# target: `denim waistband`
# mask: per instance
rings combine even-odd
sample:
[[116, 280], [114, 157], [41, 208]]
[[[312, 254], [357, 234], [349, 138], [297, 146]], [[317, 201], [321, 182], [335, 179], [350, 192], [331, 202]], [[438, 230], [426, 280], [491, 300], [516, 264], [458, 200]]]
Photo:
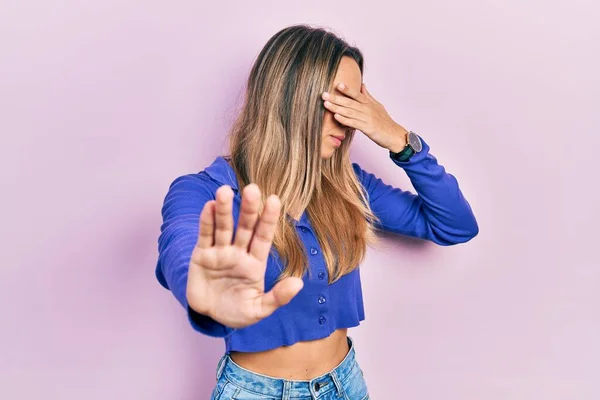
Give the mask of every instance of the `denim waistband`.
[[224, 355], [219, 362], [217, 369], [217, 379], [218, 381], [224, 373], [226, 379], [240, 388], [262, 395], [283, 399], [308, 397], [313, 398], [317, 398], [333, 390], [337, 390], [338, 395], [343, 393], [342, 384], [350, 374], [356, 362], [354, 344], [352, 338], [348, 336], [347, 338], [350, 349], [344, 359], [333, 369], [327, 373], [309, 380], [290, 380], [272, 377], [256, 373], [248, 370], [235, 363], [228, 354]]

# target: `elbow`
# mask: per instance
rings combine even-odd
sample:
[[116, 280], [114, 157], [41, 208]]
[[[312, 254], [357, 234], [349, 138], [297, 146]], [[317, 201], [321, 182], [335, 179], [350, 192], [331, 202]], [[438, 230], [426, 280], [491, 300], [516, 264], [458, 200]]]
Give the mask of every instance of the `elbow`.
[[476, 220], [473, 216], [470, 221], [462, 226], [460, 230], [461, 234], [457, 236], [457, 240], [451, 244], [456, 244], [465, 243], [471, 240], [479, 234], [479, 227]]
[[479, 231], [477, 226], [471, 230], [467, 232], [466, 232], [452, 244], [459, 244], [468, 242], [478, 235]]
[[443, 246], [448, 246], [460, 244], [468, 242], [478, 235], [479, 231], [479, 227], [475, 218], [472, 218], [468, 221], [464, 221], [459, 225], [453, 227], [453, 229], [447, 229], [450, 227], [443, 227], [446, 229], [437, 229], [439, 230], [432, 229], [433, 233], [433, 237], [432, 240], [437, 244]]
[[479, 233], [479, 228], [478, 223], [473, 213], [471, 212], [469, 213], [469, 217], [465, 222], [465, 226], [464, 228], [467, 233], [467, 237], [468, 237], [467, 241], [472, 239], [478, 235]]
[[475, 237], [479, 234], [479, 227], [477, 222], [474, 217], [473, 219], [473, 223], [471, 227], [471, 229], [469, 233], [470, 235], [469, 240], [473, 239]]

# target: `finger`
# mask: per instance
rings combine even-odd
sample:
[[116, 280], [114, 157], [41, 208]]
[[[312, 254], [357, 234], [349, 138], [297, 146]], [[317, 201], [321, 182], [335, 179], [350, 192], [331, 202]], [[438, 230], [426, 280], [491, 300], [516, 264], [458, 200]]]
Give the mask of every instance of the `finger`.
[[217, 189], [216, 196], [216, 216], [215, 245], [218, 246], [222, 246], [231, 245], [233, 232], [233, 218], [232, 213], [233, 205], [233, 190], [227, 185], [223, 185]]
[[363, 109], [363, 104], [343, 95], [337, 95], [326, 92], [325, 91], [322, 95], [323, 100], [327, 100], [335, 104], [342, 106], [360, 111]]
[[257, 299], [259, 303], [257, 305], [257, 316], [259, 320], [267, 317], [273, 313], [278, 308], [290, 302], [295, 295], [302, 289], [303, 285], [302, 279], [293, 277], [289, 277], [278, 282], [271, 291], [267, 292]]
[[276, 228], [279, 218], [281, 204], [279, 198], [275, 195], [270, 195], [266, 200], [264, 209], [251, 240], [250, 249], [250, 253], [259, 260], [266, 263], [271, 247]]
[[363, 112], [352, 109], [334, 104], [329, 101], [325, 101], [324, 106], [331, 112], [340, 114], [348, 118], [356, 119], [361, 121], [366, 122], [366, 116]]
[[361, 130], [363, 133], [366, 126], [366, 124], [362, 121], [351, 118], [348, 118], [344, 116], [337, 113], [334, 113], [334, 118], [342, 124], [349, 127]]
[[203, 248], [208, 248], [212, 246], [214, 242], [215, 222], [215, 200], [211, 200], [206, 202], [204, 206], [200, 215], [199, 230], [199, 235], [196, 247]]
[[372, 100], [374, 100], [373, 96], [370, 93], [367, 88], [365, 83], [362, 83], [361, 86], [361, 92], [367, 97]]
[[350, 88], [349, 86], [343, 83], [338, 83], [337, 88], [340, 92], [349, 97], [359, 102], [360, 103], [364, 103], [368, 102], [368, 100], [364, 94], [360, 92], [360, 90]]
[[260, 190], [256, 184], [252, 183], [243, 188], [242, 197], [239, 220], [237, 229], [235, 233], [234, 245], [242, 248], [247, 251], [258, 219], [258, 214], [260, 203]]

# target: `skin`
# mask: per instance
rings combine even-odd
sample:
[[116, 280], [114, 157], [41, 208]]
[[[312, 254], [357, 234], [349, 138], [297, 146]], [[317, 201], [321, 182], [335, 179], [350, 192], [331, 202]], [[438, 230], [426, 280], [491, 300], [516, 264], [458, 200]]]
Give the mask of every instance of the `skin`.
[[323, 124], [321, 156], [325, 158], [331, 157], [338, 146], [331, 137], [336, 136], [344, 137], [347, 127], [354, 128], [362, 132], [381, 147], [397, 152], [401, 151], [406, 145], [407, 130], [393, 120], [389, 115], [382, 104], [377, 101], [368, 91], [362, 80], [361, 72], [357, 63], [351, 57], [343, 57], [338, 68], [334, 81], [332, 93], [324, 92], [322, 96], [323, 104], [326, 109]]
[[[303, 287], [303, 281], [298, 278], [287, 278], [278, 283], [270, 292], [264, 294], [264, 278], [268, 256], [280, 211], [280, 200], [274, 195], [268, 196], [262, 217], [258, 217], [260, 190], [256, 184], [249, 184], [243, 190], [240, 216], [237, 232], [233, 234], [233, 192], [227, 184], [217, 189], [216, 200], [206, 202], [200, 217], [200, 229], [198, 243], [192, 254], [188, 276], [187, 299], [191, 308], [233, 328], [242, 328], [267, 317], [279, 307], [288, 303]], [[381, 103], [374, 99], [364, 85], [358, 64], [349, 57], [343, 57], [334, 79], [333, 93], [322, 93], [322, 101], [326, 110], [323, 123], [321, 157], [330, 158], [339, 146], [331, 136], [344, 137], [348, 127], [356, 128], [380, 146], [395, 152], [405, 148], [407, 131], [390, 117]], [[326, 373], [337, 366], [348, 353], [347, 329], [338, 329], [326, 338], [310, 341], [301, 342], [267, 351], [250, 353], [232, 352], [229, 356], [239, 365], [258, 374], [294, 380], [308, 380]]]

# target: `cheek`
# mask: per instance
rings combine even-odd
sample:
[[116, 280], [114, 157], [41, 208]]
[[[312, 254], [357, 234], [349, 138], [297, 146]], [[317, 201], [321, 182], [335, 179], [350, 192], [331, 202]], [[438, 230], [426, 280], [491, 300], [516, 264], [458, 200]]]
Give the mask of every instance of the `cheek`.
[[333, 115], [334, 114], [327, 110], [326, 110], [324, 114], [323, 121], [323, 126], [326, 127], [326, 126], [331, 127], [334, 121]]
[[333, 117], [333, 113], [327, 110], [324, 115], [323, 124], [323, 135], [339, 126], [337, 120]]

